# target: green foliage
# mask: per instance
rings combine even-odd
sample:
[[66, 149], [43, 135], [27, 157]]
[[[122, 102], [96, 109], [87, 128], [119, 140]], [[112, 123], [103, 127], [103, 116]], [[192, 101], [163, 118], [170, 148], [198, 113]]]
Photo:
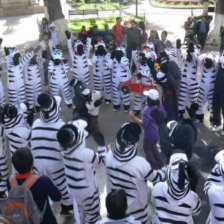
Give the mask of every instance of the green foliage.
[[[71, 31], [76, 33], [80, 31], [82, 26], [85, 25], [87, 30], [88, 30], [95, 25], [97, 25], [99, 29], [100, 30], [104, 30], [104, 28], [105, 24], [109, 24], [108, 25], [111, 30], [113, 26], [116, 22], [116, 18], [114, 17], [109, 17], [105, 18], [97, 18], [83, 19], [79, 19], [71, 20], [68, 22], [68, 26]], [[128, 16], [123, 16], [125, 17], [122, 17], [123, 22], [130, 20]], [[139, 22], [143, 20], [143, 17], [140, 17], [135, 20], [138, 22]]]

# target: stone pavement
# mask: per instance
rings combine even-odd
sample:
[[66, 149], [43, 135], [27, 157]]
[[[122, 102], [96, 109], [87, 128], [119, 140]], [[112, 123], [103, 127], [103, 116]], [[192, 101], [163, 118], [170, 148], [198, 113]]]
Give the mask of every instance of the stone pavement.
[[[3, 18], [0, 19], [0, 37], [3, 37], [3, 46], [15, 46], [22, 52], [26, 47], [35, 46], [38, 42], [38, 31], [37, 20], [42, 18], [44, 14], [37, 14], [37, 15]], [[209, 130], [208, 119], [208, 113], [206, 117], [205, 126], [200, 124], [198, 140], [195, 147], [193, 155], [193, 159], [197, 165], [200, 174], [200, 178], [197, 192], [198, 192], [202, 200], [202, 204], [203, 206], [201, 214], [195, 220], [195, 224], [200, 224], [204, 223], [209, 213], [209, 207], [207, 199], [203, 192], [203, 184], [213, 165], [209, 145], [211, 141], [223, 144], [223, 140], [219, 135], [214, 133]], [[174, 43], [177, 38], [183, 39], [184, 33], [183, 26], [184, 22], [191, 13], [191, 10], [183, 10], [152, 8], [147, 1], [139, 1], [139, 12], [143, 14], [145, 11], [148, 24], [147, 29], [158, 29], [158, 31], [167, 30], [169, 33], [169, 38]], [[113, 113], [111, 105], [102, 105], [99, 120], [100, 127], [105, 136], [106, 142], [108, 144], [114, 142], [117, 131], [123, 123], [130, 120], [128, 114], [124, 113], [123, 110]], [[99, 166], [96, 171], [98, 181], [101, 200], [101, 215], [106, 216], [105, 205], [104, 207], [106, 193], [105, 178], [106, 178], [104, 166]], [[60, 216], [60, 207], [59, 203], [55, 203], [53, 206], [59, 224], [68, 224], [73, 223], [73, 219], [65, 219]], [[62, 117], [66, 122], [72, 119], [72, 110], [67, 108], [62, 101]], [[96, 150], [96, 145], [94, 142], [92, 137], [90, 136], [87, 141], [87, 145]], [[150, 202], [150, 189], [152, 185], [149, 183], [149, 220], [153, 209]], [[135, 14], [135, 6], [131, 5], [129, 9], [124, 11], [124, 13]], [[2, 78], [5, 90], [6, 90], [6, 73], [2, 72]], [[69, 7], [70, 6], [65, 5], [65, 0], [62, 0], [63, 11], [66, 13]], [[142, 141], [141, 139], [138, 151], [140, 155], [144, 156], [142, 148]], [[3, 64], [4, 60], [3, 59], [4, 53], [2, 48], [2, 58], [1, 63]], [[206, 50], [214, 50], [214, 47], [207, 47]], [[4, 207], [4, 202], [0, 202], [1, 209]], [[70, 59], [67, 51], [65, 53], [65, 57]], [[69, 79], [71, 79], [72, 74], [70, 71], [69, 75]], [[202, 12], [198, 11], [196, 12], [199, 14]], [[90, 70], [93, 68], [90, 64]], [[132, 97], [132, 105], [133, 103], [133, 95]]]

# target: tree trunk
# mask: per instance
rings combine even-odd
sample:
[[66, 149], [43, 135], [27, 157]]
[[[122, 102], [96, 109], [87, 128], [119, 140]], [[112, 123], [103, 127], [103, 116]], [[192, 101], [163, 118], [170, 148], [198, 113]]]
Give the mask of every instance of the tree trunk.
[[204, 0], [203, 3], [203, 15], [207, 15], [208, 14], [208, 10], [209, 2], [208, 0]]
[[210, 25], [210, 31], [208, 35], [207, 42], [209, 44], [211, 44], [218, 45], [220, 41], [220, 27], [223, 26], [224, 22], [224, 1], [222, 0], [217, 0], [215, 11], [214, 17]]
[[45, 13], [47, 18], [48, 18], [50, 23], [54, 23], [55, 24], [58, 37], [60, 45], [64, 48], [67, 44], [65, 36], [65, 30], [68, 30], [68, 26], [67, 21], [64, 16], [62, 12], [62, 9], [60, 0], [44, 0], [44, 4], [47, 12]]

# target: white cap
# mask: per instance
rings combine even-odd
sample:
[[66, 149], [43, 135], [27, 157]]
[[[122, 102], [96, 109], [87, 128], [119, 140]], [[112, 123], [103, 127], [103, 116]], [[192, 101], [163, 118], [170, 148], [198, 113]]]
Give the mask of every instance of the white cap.
[[158, 91], [154, 89], [149, 89], [151, 90], [147, 90], [143, 92], [144, 95], [149, 97], [150, 99], [155, 100], [159, 100], [159, 92]]
[[52, 27], [56, 27], [54, 23], [51, 23], [49, 27], [51, 28]]

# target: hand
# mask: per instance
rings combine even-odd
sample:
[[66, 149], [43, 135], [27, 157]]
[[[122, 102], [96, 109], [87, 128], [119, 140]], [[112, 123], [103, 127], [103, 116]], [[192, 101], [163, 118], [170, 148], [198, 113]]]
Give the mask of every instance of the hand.
[[181, 41], [182, 40], [178, 39], [176, 41], [176, 48], [179, 49], [180, 49], [182, 44], [181, 45]]
[[47, 51], [43, 51], [42, 54], [42, 58], [47, 59]]
[[65, 34], [68, 40], [71, 38], [71, 31], [70, 33], [67, 29], [65, 32]]
[[9, 55], [9, 48], [5, 47], [4, 48], [5, 54], [6, 56]]
[[2, 37], [1, 39], [0, 37], [0, 47], [3, 41]]
[[97, 99], [94, 103], [94, 107], [99, 107], [102, 103], [102, 99], [98, 100]]

